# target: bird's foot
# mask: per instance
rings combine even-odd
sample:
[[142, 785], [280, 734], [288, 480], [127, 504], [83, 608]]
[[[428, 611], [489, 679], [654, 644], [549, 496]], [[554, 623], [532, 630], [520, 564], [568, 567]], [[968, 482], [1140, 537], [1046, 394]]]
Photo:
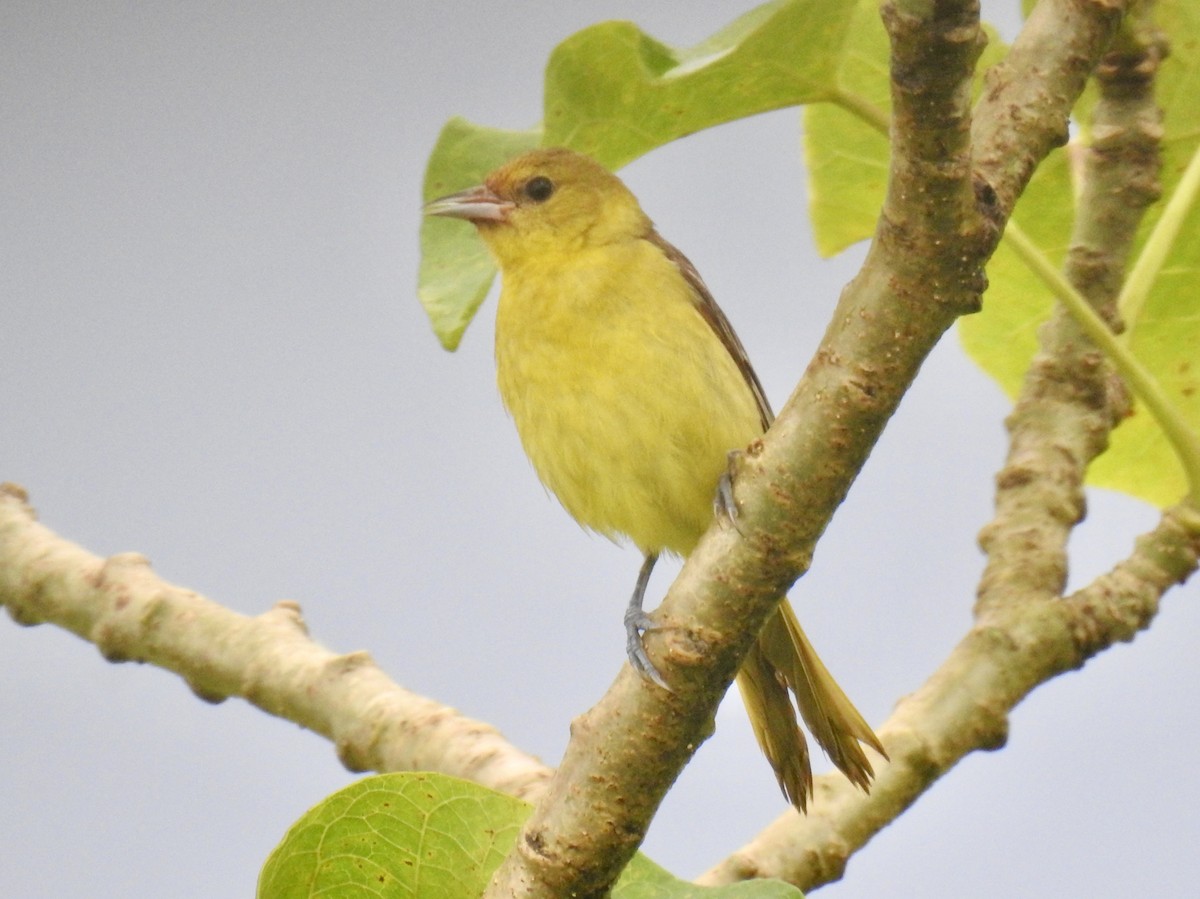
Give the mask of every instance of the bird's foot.
[[651, 661], [645, 649], [641, 635], [646, 631], [657, 629], [661, 627], [639, 608], [631, 606], [625, 611], [624, 620], [627, 637], [627, 656], [632, 667], [644, 678], [669, 692], [673, 692], [670, 687]]
[[726, 468], [720, 476], [713, 502], [715, 516], [722, 526], [733, 526], [738, 533], [742, 533], [739, 521], [740, 512], [734, 492], [733, 477], [734, 467], [742, 454], [742, 450], [733, 450], [728, 453], [728, 463]]

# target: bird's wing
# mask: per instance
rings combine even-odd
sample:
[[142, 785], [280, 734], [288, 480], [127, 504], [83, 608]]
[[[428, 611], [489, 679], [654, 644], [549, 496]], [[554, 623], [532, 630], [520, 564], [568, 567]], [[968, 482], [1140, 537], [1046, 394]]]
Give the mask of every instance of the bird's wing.
[[773, 415], [764, 390], [751, 364], [742, 344], [725, 315], [718, 305], [695, 267], [685, 255], [652, 228], [644, 238], [664, 253], [680, 272], [694, 292], [697, 309], [716, 334], [737, 365], [753, 395], [759, 410], [762, 426], [765, 431], [773, 420]]

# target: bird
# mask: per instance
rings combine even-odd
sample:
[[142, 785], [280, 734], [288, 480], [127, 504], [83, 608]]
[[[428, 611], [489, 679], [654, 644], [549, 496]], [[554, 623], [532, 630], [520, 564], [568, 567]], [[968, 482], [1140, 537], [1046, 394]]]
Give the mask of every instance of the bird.
[[[760, 437], [774, 419], [771, 408], [739, 338], [691, 262], [660, 235], [624, 182], [591, 157], [565, 148], [540, 148], [521, 154], [490, 173], [480, 185], [428, 202], [424, 213], [472, 222], [499, 269], [501, 286], [494, 334], [498, 390], [539, 479], [582, 526], [613, 539], [628, 538], [644, 557], [624, 618], [629, 662], [647, 680], [670, 689], [645, 652], [642, 634], [655, 625], [642, 608], [651, 572], [661, 553], [687, 557], [714, 520], [714, 506], [736, 516], [729, 474], [729, 456]], [[862, 743], [887, 757], [880, 740], [822, 663], [785, 597], [762, 629], [736, 677], [756, 738], [788, 800], [803, 813], [813, 790], [810, 758], [795, 710], [833, 763], [858, 787], [867, 792], [874, 774]]]

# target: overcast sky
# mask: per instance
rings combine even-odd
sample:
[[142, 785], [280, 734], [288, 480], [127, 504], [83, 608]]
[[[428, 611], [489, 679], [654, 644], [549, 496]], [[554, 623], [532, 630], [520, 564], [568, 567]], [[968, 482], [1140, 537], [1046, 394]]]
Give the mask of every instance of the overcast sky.
[[[540, 119], [541, 67], [555, 43], [596, 20], [629, 17], [670, 44], [698, 42], [753, 3], [580, 2], [472, 3], [8, 3], [0, 13], [0, 476], [26, 486], [44, 524], [97, 554], [142, 551], [162, 577], [251, 615], [286, 597], [300, 601], [315, 640], [339, 652], [366, 648], [398, 683], [495, 724], [511, 741], [554, 765], [565, 746], [570, 718], [597, 701], [625, 659], [621, 614], [640, 561], [636, 551], [584, 534], [539, 486], [495, 395], [491, 300], [454, 355], [440, 349], [415, 298], [421, 173], [442, 123], [452, 115], [517, 129]], [[210, 707], [174, 676], [147, 666], [106, 664], [92, 646], [51, 626], [22, 629], [0, 618], [0, 896], [248, 897], [264, 857], [303, 810], [350, 780], [326, 741], [236, 701]], [[1151, 631], [1042, 689], [1016, 710], [1005, 750], [970, 757], [850, 863], [846, 878], [821, 896], [1017, 897], [1182, 895], [1200, 881], [1195, 647], [1200, 635], [1196, 585], [1170, 592]], [[993, 474], [1003, 460], [1005, 399], [963, 356], [951, 334], [934, 353], [819, 547], [813, 569], [791, 595], [821, 655], [868, 718], [877, 724], [936, 667], [966, 628], [982, 561], [974, 537], [990, 515]], [[802, 371], [860, 251], [823, 263], [807, 232], [797, 113], [784, 110], [685, 139], [633, 164], [622, 173], [662, 232], [694, 261], [738, 330], [777, 407]], [[736, 698], [654, 822], [645, 851], [679, 875], [695, 876], [785, 810]], [[1106, 569], [1156, 517], [1152, 508], [1096, 491], [1072, 546], [1074, 585]], [[664, 564], [651, 590], [661, 596], [673, 567]]]

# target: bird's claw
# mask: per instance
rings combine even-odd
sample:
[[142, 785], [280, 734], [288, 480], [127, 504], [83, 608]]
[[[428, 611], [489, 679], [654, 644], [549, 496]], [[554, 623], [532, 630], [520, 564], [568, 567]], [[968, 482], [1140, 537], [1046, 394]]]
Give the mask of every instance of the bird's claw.
[[647, 614], [640, 609], [631, 607], [626, 610], [624, 621], [627, 637], [627, 654], [630, 664], [639, 675], [669, 692], [673, 692], [670, 687], [651, 661], [645, 649], [641, 635], [646, 631], [660, 628]]
[[728, 453], [728, 463], [726, 468], [720, 476], [713, 502], [715, 516], [722, 525], [731, 525], [741, 534], [741, 528], [738, 520], [740, 513], [734, 493], [733, 478], [733, 468], [741, 454], [741, 450], [733, 450]]

